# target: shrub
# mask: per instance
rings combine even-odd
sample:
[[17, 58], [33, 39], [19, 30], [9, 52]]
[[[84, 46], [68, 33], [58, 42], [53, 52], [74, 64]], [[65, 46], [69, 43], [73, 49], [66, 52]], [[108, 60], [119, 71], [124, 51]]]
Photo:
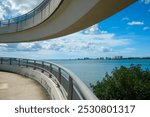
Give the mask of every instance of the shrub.
[[117, 68], [113, 69], [112, 73], [110, 76], [107, 72], [104, 78], [101, 82], [99, 80], [96, 84], [91, 86], [95, 94], [99, 99], [114, 100], [141, 100], [146, 99], [146, 100], [150, 99], [150, 73], [149, 69], [143, 70], [141, 67], [141, 65], [137, 65], [137, 66], [132, 65], [128, 68], [122, 65], [119, 69]]

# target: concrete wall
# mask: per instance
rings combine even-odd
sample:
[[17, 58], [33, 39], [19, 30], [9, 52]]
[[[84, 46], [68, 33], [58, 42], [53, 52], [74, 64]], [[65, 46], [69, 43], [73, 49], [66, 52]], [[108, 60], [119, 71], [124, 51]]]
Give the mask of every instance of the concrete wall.
[[41, 72], [41, 71], [30, 69], [32, 68], [28, 68], [17, 66], [6, 65], [0, 64], [0, 71], [4, 71], [11, 72], [22, 75], [37, 81], [38, 82], [44, 87], [50, 96], [52, 100], [61, 100], [66, 99], [62, 94], [62, 93], [59, 88], [49, 77], [42, 73]]

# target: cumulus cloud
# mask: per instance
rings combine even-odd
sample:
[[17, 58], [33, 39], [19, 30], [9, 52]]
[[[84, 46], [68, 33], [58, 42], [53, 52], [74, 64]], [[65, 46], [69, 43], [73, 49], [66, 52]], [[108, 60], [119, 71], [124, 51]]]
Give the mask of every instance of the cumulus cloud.
[[[83, 51], [81, 52], [88, 51], [97, 51], [105, 52], [112, 51], [112, 47], [125, 45], [129, 44], [129, 41], [131, 40], [125, 39], [115, 39], [115, 34], [111, 33], [109, 33], [106, 31], [100, 30], [98, 26], [99, 25], [95, 25], [88, 28], [83, 31], [79, 32], [66, 36], [51, 40], [47, 41], [44, 41], [32, 43], [21, 43], [17, 45], [17, 50], [26, 51], [32, 51], [47, 50], [61, 52], [76, 52]], [[89, 33], [86, 33], [87, 32]]]
[[0, 44], [1, 47], [7, 47], [9, 45], [7, 44]]
[[0, 44], [0, 52], [7, 51], [8, 50], [7, 47], [9, 45], [5, 44]]
[[0, 3], [0, 19], [5, 19], [17, 16], [23, 14], [24, 14], [36, 7], [36, 6], [42, 2], [42, 0], [1, 0]]
[[48, 49], [63, 52], [67, 52], [84, 51], [95, 51], [100, 50], [98, 51], [104, 50], [106, 53], [106, 48], [109, 48], [117, 46], [121, 46], [129, 44], [129, 40], [127, 39], [115, 39], [115, 35], [113, 34], [99, 34], [95, 35], [91, 34], [85, 35], [80, 32], [67, 36], [68, 37], [59, 38], [55, 40], [48, 41], [45, 43], [41, 43], [41, 46]]
[[131, 21], [133, 22], [128, 22], [128, 25], [132, 25], [130, 26], [137, 25], [144, 25], [144, 22], [138, 21]]
[[97, 24], [94, 25], [82, 31], [82, 33], [87, 34], [104, 34], [108, 33], [108, 32], [104, 30], [100, 30], [100, 26]]
[[[21, 43], [17, 45], [17, 49], [20, 50], [24, 50], [28, 51], [28, 50], [32, 51], [47, 50], [55, 52], [67, 53], [76, 52], [82, 53], [87, 52], [91, 52], [91, 53], [96, 51], [103, 52], [112, 52], [112, 48], [118, 46], [123, 46], [131, 44], [129, 39], [119, 38], [116, 37], [115, 34], [111, 33], [105, 33], [93, 34], [93, 30], [92, 29], [92, 33], [84, 34], [83, 32], [79, 32], [66, 36], [51, 40], [47, 41], [43, 41], [34, 43], [27, 44], [29, 43]], [[87, 30], [89, 30], [88, 28]], [[84, 31], [86, 31], [85, 29]]]
[[150, 2], [150, 0], [140, 0], [146, 4], [149, 4]]
[[107, 52], [112, 52], [112, 49], [107, 47], [101, 47], [103, 53], [104, 51], [104, 53]]
[[147, 26], [142, 29], [144, 30], [150, 30], [150, 27], [147, 27]]
[[[28, 53], [28, 56], [38, 56], [39, 54], [39, 58], [45, 57], [48, 55], [61, 56], [65, 55], [64, 57], [66, 57], [66, 55], [73, 56], [78, 57], [76, 56], [80, 56], [81, 57], [90, 55], [91, 57], [96, 56], [101, 56], [104, 54], [110, 54], [115, 52], [114, 48], [117, 47], [124, 47], [131, 44], [131, 40], [123, 37], [117, 37], [114, 33], [110, 33], [106, 31], [105, 32], [101, 30], [100, 30], [96, 25], [89, 28], [79, 32], [55, 39], [50, 40], [46, 41], [35, 42], [29, 43], [25, 43], [7, 44], [3, 44], [0, 49], [3, 49], [4, 52], [16, 52], [20, 55], [24, 54], [23, 53], [27, 54]], [[84, 33], [87, 31], [89, 31], [89, 33]], [[33, 55], [29, 54], [30, 53], [34, 54]], [[21, 54], [19, 53], [22, 52]]]
[[17, 44], [16, 49], [18, 51], [37, 51], [41, 49], [42, 47], [38, 44], [40, 43], [34, 42], [30, 43], [21, 43]]

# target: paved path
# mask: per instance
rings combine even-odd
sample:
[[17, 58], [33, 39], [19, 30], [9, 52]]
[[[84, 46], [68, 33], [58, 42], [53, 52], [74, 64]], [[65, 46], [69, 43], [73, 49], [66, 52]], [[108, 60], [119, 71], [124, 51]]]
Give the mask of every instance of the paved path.
[[45, 100], [49, 99], [49, 97], [47, 93], [44, 88], [35, 81], [31, 79], [25, 77], [17, 74], [5, 72], [0, 72], [0, 100]]

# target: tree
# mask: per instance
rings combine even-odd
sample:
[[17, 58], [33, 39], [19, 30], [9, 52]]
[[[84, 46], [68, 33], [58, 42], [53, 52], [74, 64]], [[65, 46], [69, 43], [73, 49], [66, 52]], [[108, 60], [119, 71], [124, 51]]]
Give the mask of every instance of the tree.
[[95, 94], [99, 99], [116, 100], [141, 100], [146, 99], [146, 100], [150, 99], [150, 71], [149, 69], [143, 70], [141, 67], [141, 65], [137, 65], [137, 66], [132, 65], [128, 68], [122, 65], [119, 69], [117, 68], [113, 69], [112, 73], [110, 76], [107, 72], [104, 78], [101, 82], [99, 81], [94, 85], [91, 86]]

